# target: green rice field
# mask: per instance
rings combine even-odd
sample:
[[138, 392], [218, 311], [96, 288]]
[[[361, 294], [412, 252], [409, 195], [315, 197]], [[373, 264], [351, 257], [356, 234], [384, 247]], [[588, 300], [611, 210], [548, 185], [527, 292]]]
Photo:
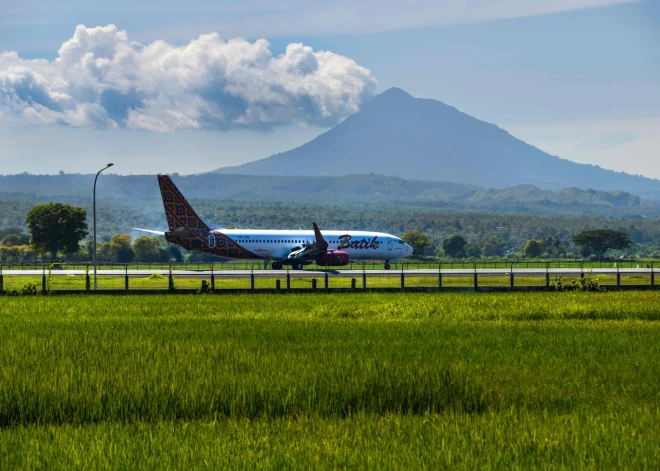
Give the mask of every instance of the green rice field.
[[175, 469], [272, 468], [429, 469], [658, 469], [660, 449], [660, 291], [620, 293], [480, 293], [252, 295], [0, 297], [0, 469]]

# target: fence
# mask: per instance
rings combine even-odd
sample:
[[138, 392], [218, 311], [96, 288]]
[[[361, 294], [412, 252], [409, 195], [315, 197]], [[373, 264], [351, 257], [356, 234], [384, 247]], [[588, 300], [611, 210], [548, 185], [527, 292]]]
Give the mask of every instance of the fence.
[[[560, 260], [508, 260], [482, 260], [472, 261], [464, 260], [426, 261], [408, 260], [395, 263], [391, 263], [391, 269], [396, 270], [405, 269], [429, 269], [514, 268], [572, 268], [589, 269], [612, 268], [653, 268], [654, 264], [653, 260], [633, 259], [605, 261]], [[270, 262], [250, 260], [244, 261], [237, 260], [221, 263], [195, 262], [136, 262], [128, 264], [120, 263], [97, 263], [98, 270], [132, 269], [139, 270], [167, 270], [171, 267], [175, 270], [259, 270], [270, 269]], [[92, 266], [93, 262], [64, 262], [46, 263], [36, 262], [8, 262], [0, 263], [0, 270], [49, 270], [54, 265], [56, 269], [69, 270], [81, 270]], [[339, 268], [343, 270], [364, 270], [383, 269], [383, 262], [371, 261], [366, 262], [358, 261], [352, 261], [347, 265]], [[310, 268], [321, 269], [326, 269], [312, 264]]]
[[[557, 289], [558, 285], [565, 288], [582, 278], [593, 275], [582, 269], [551, 269], [547, 267], [543, 270], [529, 271], [502, 270], [462, 272], [458, 270], [444, 269], [389, 272], [363, 270], [359, 272], [311, 271], [251, 271], [247, 273], [218, 273], [214, 271], [200, 274], [170, 271], [164, 275], [124, 271], [98, 276], [98, 292], [93, 290], [92, 275], [87, 273], [65, 274], [43, 271], [42, 275], [14, 275], [10, 272], [0, 272], [0, 294], [73, 294], [88, 293], [92, 294], [203, 293], [283, 293], [332, 292], [414, 292], [473, 291], [544, 291]], [[617, 269], [594, 274], [601, 286], [608, 290], [656, 289], [655, 271], [651, 269]]]

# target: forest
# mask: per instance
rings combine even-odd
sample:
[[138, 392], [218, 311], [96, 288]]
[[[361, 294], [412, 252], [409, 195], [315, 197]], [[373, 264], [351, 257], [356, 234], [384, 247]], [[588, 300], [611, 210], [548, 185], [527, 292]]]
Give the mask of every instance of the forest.
[[[171, 174], [172, 178], [186, 197], [226, 201], [273, 202], [296, 205], [382, 206], [389, 205], [461, 211], [471, 210], [507, 213], [594, 215], [609, 217], [625, 217], [631, 215], [660, 216], [660, 206], [630, 193], [618, 191], [599, 191], [587, 189], [567, 188], [556, 191], [543, 190], [532, 185], [519, 185], [509, 188], [484, 188], [468, 185], [445, 182], [410, 180], [373, 174], [351, 175], [338, 177], [262, 176], [210, 174], [184, 175]], [[73, 174], [47, 175], [25, 174], [0, 176], [0, 199], [63, 198], [90, 199], [94, 176]], [[155, 175], [137, 175], [123, 176], [110, 174], [100, 177], [97, 194], [98, 201], [132, 201], [144, 203], [160, 199]], [[589, 182], [585, 182], [584, 188], [588, 188]]]
[[[381, 231], [401, 236], [407, 231], [418, 230], [427, 234], [431, 244], [423, 254], [427, 256], [443, 256], [440, 248], [444, 239], [457, 233], [480, 251], [467, 254], [477, 258], [487, 256], [519, 256], [522, 246], [529, 240], [551, 237], [561, 242], [564, 248], [552, 256], [573, 258], [581, 255], [571, 241], [572, 237], [584, 230], [606, 228], [626, 232], [635, 243], [632, 247], [615, 254], [630, 257], [660, 257], [660, 219], [637, 216], [622, 218], [590, 216], [493, 213], [481, 211], [455, 211], [427, 208], [399, 206], [354, 206], [307, 204], [303, 205], [267, 202], [235, 201], [222, 201], [203, 199], [191, 199], [191, 203], [203, 219], [223, 227], [258, 229], [268, 228], [283, 229], [310, 228], [313, 220], [324, 230], [341, 229]], [[157, 230], [167, 230], [164, 213], [159, 199], [154, 199], [147, 205], [135, 202], [106, 199], [97, 205], [99, 255], [101, 259], [114, 260], [114, 252], [109, 248], [113, 237], [118, 234], [129, 234], [133, 241], [144, 234], [132, 229], [136, 227]], [[33, 206], [54, 199], [26, 197], [21, 200], [0, 199], [0, 241], [7, 235], [19, 232], [25, 236], [25, 216]], [[160, 248], [152, 249], [156, 261], [176, 260], [180, 255], [161, 240]], [[91, 231], [91, 205], [86, 199], [78, 197], [60, 197], [60, 201], [79, 206], [86, 210]], [[89, 246], [83, 243], [84, 250], [74, 258], [82, 260], [91, 253]], [[501, 246], [495, 253], [487, 248], [494, 244]]]
[[[572, 258], [587, 257], [572, 242], [572, 238], [581, 231], [592, 229], [609, 229], [625, 232], [635, 244], [610, 255], [630, 257], [660, 257], [660, 206], [625, 192], [608, 192], [570, 188], [552, 192], [526, 184], [504, 189], [491, 189], [444, 182], [416, 181], [370, 174], [339, 177], [262, 177], [243, 175], [205, 174], [182, 176], [173, 173], [172, 178], [204, 221], [228, 228], [263, 229], [310, 229], [313, 221], [326, 230], [364, 230], [385, 232], [400, 236], [410, 231], [422, 231], [429, 242], [417, 256], [444, 257], [442, 241], [453, 234], [462, 237], [466, 241], [465, 255], [472, 258], [520, 256], [527, 241], [548, 241], [545, 256]], [[99, 180], [97, 204], [98, 255], [101, 260], [121, 261], [132, 249], [137, 261], [163, 261], [196, 258], [199, 254], [188, 254], [162, 240], [149, 242], [140, 249], [134, 250], [135, 242], [144, 234], [133, 229], [167, 230], [166, 221], [155, 175], [122, 176], [109, 174]], [[67, 174], [62, 172], [58, 175], [0, 175], [0, 260], [33, 260], [39, 256], [30, 249], [25, 216], [34, 206], [54, 202], [68, 204], [85, 209], [91, 236], [93, 175]], [[68, 257], [77, 261], [91, 258], [89, 238], [81, 244], [80, 252]], [[118, 250], [119, 239], [123, 248]]]

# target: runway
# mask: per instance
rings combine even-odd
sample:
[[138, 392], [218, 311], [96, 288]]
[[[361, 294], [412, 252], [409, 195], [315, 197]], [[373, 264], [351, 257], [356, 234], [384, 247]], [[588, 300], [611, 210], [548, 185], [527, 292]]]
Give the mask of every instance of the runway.
[[[512, 269], [498, 268], [494, 269], [413, 269], [395, 270], [373, 269], [363, 271], [370, 277], [385, 277], [400, 276], [403, 272], [404, 276], [436, 276], [441, 273], [443, 277], [473, 276], [476, 272], [478, 276], [509, 276], [513, 272], [514, 276], [543, 276], [547, 273], [551, 276], [579, 276], [590, 272], [594, 275], [648, 275], [657, 271], [651, 268], [595, 268], [590, 270], [577, 268], [518, 268]], [[223, 278], [248, 278], [253, 274], [255, 278], [281, 278], [288, 274], [292, 277], [324, 277], [326, 272], [331, 277], [353, 278], [361, 276], [363, 270], [334, 270], [327, 270], [182, 270], [172, 270], [172, 276], [179, 278], [207, 278], [211, 276]], [[164, 276], [169, 276], [169, 270], [153, 269], [130, 270], [97, 270], [97, 276], [122, 277], [126, 275], [132, 278], [139, 278], [148, 277], [155, 273]], [[47, 273], [42, 270], [4, 270], [1, 275], [8, 276], [40, 276]], [[85, 275], [85, 270], [52, 270], [52, 276], [80, 276]]]

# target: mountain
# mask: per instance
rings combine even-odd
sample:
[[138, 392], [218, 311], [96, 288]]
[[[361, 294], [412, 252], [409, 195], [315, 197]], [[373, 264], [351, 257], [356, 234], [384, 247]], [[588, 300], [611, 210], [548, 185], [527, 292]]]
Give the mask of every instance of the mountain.
[[[319, 177], [230, 175], [209, 173], [187, 176], [171, 175], [187, 198], [208, 201], [222, 206], [221, 201], [244, 201], [293, 204], [305, 207], [310, 204], [340, 207], [353, 206], [416, 206], [454, 210], [462, 209], [491, 211], [507, 213], [597, 214], [611, 216], [660, 215], [660, 207], [629, 193], [569, 188], [554, 192], [526, 184], [504, 189], [492, 189], [453, 183], [412, 180], [373, 174]], [[65, 174], [61, 175], [21, 175], [0, 176], [0, 201], [29, 201], [34, 202], [65, 201], [78, 204], [89, 203], [94, 175]], [[137, 205], [150, 211], [162, 209], [156, 177], [152, 175], [119, 176], [110, 174], [100, 177], [97, 193], [99, 201], [112, 204]]]
[[558, 190], [569, 187], [590, 188], [597, 190], [630, 192], [647, 199], [660, 201], [660, 181], [604, 169], [597, 166], [580, 164], [551, 155], [516, 138], [495, 125], [481, 121], [437, 100], [414, 98], [403, 90], [392, 88], [369, 101], [361, 110], [330, 130], [298, 148], [239, 166], [220, 168], [216, 172], [233, 174], [295, 176], [332, 176], [373, 173], [417, 180], [447, 181], [490, 188], [505, 188], [523, 184], [530, 184], [546, 190]]

